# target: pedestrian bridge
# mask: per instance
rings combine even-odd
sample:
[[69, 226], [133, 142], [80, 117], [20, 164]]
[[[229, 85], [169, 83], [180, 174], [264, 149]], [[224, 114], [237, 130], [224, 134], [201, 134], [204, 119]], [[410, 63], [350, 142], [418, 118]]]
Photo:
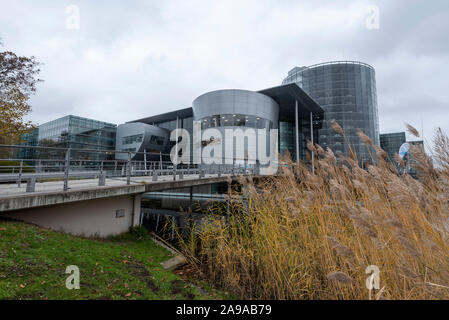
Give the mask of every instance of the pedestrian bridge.
[[52, 181], [36, 183], [34, 192], [26, 192], [26, 184], [19, 187], [15, 184], [0, 184], [0, 216], [21, 220], [55, 230], [83, 236], [96, 236], [103, 237], [126, 232], [130, 227], [139, 225], [141, 210], [141, 195], [146, 192], [161, 191], [184, 188], [192, 188], [198, 186], [214, 184], [234, 179], [237, 175], [229, 174], [205, 174], [201, 177], [197, 174], [187, 174], [181, 179], [172, 175], [159, 176], [158, 181], [153, 181], [153, 177], [143, 176], [134, 176], [128, 185], [125, 178], [106, 178], [103, 186], [98, 186], [98, 179], [86, 179], [69, 181], [69, 187], [67, 191], [62, 191], [64, 181]]
[[[128, 160], [117, 160], [102, 157], [98, 155], [110, 155], [112, 151], [84, 150], [44, 147], [8, 146], [0, 145], [4, 149], [22, 148], [37, 149], [41, 152], [33, 159], [0, 159], [0, 216], [21, 220], [52, 229], [78, 235], [103, 237], [117, 234], [127, 231], [129, 227], [139, 225], [141, 212], [141, 197], [142, 193], [189, 188], [192, 195], [192, 188], [224, 182], [242, 175], [260, 175], [261, 171], [256, 166], [240, 165], [225, 166], [217, 165], [212, 166], [184, 165], [177, 166], [167, 160], [169, 155], [145, 153], [145, 161], [131, 161], [132, 155], [128, 152]], [[97, 160], [74, 158], [73, 154], [80, 154], [89, 151], [91, 159], [97, 153]]]

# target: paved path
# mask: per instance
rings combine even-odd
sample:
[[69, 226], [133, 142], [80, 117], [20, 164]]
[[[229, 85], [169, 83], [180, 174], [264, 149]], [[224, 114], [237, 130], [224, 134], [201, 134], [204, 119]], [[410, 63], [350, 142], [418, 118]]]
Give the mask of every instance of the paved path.
[[[16, 184], [0, 184], [0, 198], [20, 196], [21, 195], [27, 195], [43, 193], [63, 192], [63, 181], [52, 181], [50, 182], [36, 182], [35, 192], [29, 193], [26, 192], [26, 182], [22, 182], [20, 187]], [[126, 186], [126, 177], [117, 177], [113, 178], [106, 178], [105, 186], [98, 186], [98, 179], [90, 179], [70, 180], [68, 183], [69, 191], [98, 189], [112, 187], [119, 187]], [[152, 184], [159, 184], [165, 182], [173, 182], [173, 175], [166, 175], [164, 176], [159, 176], [157, 181], [152, 181], [152, 177], [147, 176], [131, 177], [131, 185]], [[218, 177], [218, 174], [206, 174], [203, 178], [199, 179], [199, 174], [192, 174], [190, 175], [184, 175], [182, 180], [177, 176], [175, 181], [187, 181], [204, 179]], [[222, 178], [230, 175], [222, 174]]]
[[35, 192], [26, 192], [26, 183], [22, 183], [20, 189], [17, 184], [0, 184], [0, 212], [51, 205], [110, 197], [140, 194], [147, 192], [168, 190], [223, 182], [227, 181], [230, 174], [222, 174], [219, 178], [217, 174], [207, 174], [200, 179], [198, 174], [189, 174], [180, 179], [178, 175], [174, 181], [172, 175], [159, 176], [157, 181], [153, 181], [151, 176], [131, 177], [131, 182], [128, 186], [126, 182], [126, 177], [108, 178], [106, 180], [105, 186], [98, 186], [98, 179], [69, 180], [68, 185], [69, 189], [63, 192], [63, 181], [36, 182]]

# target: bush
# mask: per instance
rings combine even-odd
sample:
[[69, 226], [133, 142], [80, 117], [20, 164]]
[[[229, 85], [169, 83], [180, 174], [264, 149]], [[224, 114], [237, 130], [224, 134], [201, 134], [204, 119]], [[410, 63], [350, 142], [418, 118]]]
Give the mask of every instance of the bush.
[[146, 239], [149, 235], [147, 229], [142, 226], [133, 226], [135, 227], [130, 227], [129, 231], [131, 235], [137, 239]]
[[[16, 160], [0, 160], [0, 174], [3, 173], [13, 173], [13, 168], [11, 167], [14, 167], [14, 173], [19, 173], [20, 161]], [[22, 168], [22, 173], [31, 173], [35, 172], [34, 168], [25, 163], [23, 163]]]
[[[411, 148], [418, 179], [398, 174], [394, 165], [385, 159], [386, 153], [374, 144], [360, 131], [359, 136], [375, 151], [377, 162], [362, 169], [354, 155], [337, 161], [331, 150], [324, 151], [320, 146], [308, 144], [315, 154], [315, 174], [303, 163], [295, 164], [287, 159], [288, 166], [282, 166], [276, 177], [268, 178], [257, 184], [250, 178], [242, 178], [241, 183], [246, 186], [246, 202], [230, 189], [229, 198], [232, 214], [226, 225], [218, 223], [211, 229], [206, 225], [198, 235], [183, 241], [185, 254], [189, 256], [191, 261], [213, 281], [242, 298], [253, 299], [449, 299], [449, 139], [439, 130], [435, 140], [435, 153], [431, 159], [420, 146]], [[367, 268], [372, 265], [378, 266], [380, 271], [380, 289], [367, 290]], [[439, 165], [435, 169], [433, 160]]]

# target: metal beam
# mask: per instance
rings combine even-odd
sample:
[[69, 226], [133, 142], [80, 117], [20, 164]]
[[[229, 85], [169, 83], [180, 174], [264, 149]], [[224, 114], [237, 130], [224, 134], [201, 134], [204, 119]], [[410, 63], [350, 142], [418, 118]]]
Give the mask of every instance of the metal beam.
[[295, 124], [296, 142], [296, 162], [299, 163], [299, 124], [298, 113], [299, 115], [298, 106], [298, 100], [295, 100]]

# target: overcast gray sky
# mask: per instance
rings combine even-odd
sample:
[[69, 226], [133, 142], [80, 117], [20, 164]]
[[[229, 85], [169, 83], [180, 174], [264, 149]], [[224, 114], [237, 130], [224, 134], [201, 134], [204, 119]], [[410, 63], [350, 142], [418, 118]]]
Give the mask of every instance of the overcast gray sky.
[[[112, 1], [65, 1], [61, 0], [11, 1], [0, 0], [0, 33], [4, 46], [1, 50], [12, 50], [21, 55], [33, 55], [43, 63], [41, 77], [46, 81], [39, 85], [37, 94], [32, 100], [33, 112], [30, 118], [36, 122], [42, 123], [68, 114], [72, 114], [119, 124], [128, 121], [189, 106], [198, 95], [211, 90], [230, 88], [258, 90], [280, 84], [290, 68], [335, 60], [359, 60], [374, 66], [376, 73], [381, 132], [404, 131], [404, 122], [409, 122], [421, 131], [423, 125], [425, 138], [430, 142], [434, 128], [439, 126], [449, 132], [449, 37], [449, 0], [318, 0], [308, 1], [246, 0]], [[379, 7], [380, 29], [367, 29], [366, 22], [373, 11], [365, 11], [372, 5]], [[80, 15], [79, 29], [73, 29], [73, 11], [66, 11], [69, 5], [77, 5]]]

